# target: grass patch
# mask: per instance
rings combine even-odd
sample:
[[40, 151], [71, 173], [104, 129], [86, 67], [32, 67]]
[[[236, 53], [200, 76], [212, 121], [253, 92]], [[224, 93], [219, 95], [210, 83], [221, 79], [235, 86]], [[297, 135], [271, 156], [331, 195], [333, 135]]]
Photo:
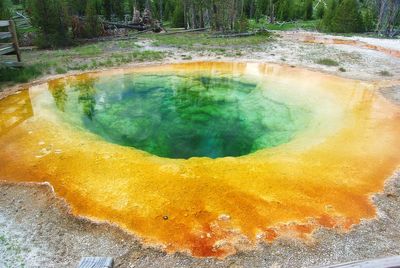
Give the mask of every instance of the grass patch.
[[63, 74], [67, 73], [67, 70], [61, 67], [56, 67], [55, 70], [56, 73], [59, 74]]
[[320, 20], [298, 21], [292, 22], [288, 22], [281, 24], [277, 23], [273, 24], [270, 24], [266, 18], [259, 20], [258, 24], [255, 20], [249, 20], [249, 28], [252, 30], [260, 29], [273, 30], [278, 30], [285, 31], [298, 29], [311, 30], [317, 30], [319, 23], [320, 25]]
[[385, 71], [381, 71], [380, 70], [379, 75], [387, 77], [392, 76], [392, 75], [389, 71], [383, 70]]
[[32, 65], [21, 68], [12, 68], [0, 67], [0, 83], [8, 82], [25, 83], [32, 79], [33, 79], [43, 74], [43, 73], [46, 68], [46, 66], [39, 64], [35, 64], [37, 65]]
[[165, 53], [164, 52], [154, 51], [135, 51], [131, 53], [130, 56], [132, 60], [141, 61], [154, 61], [161, 60], [165, 57]]
[[341, 67], [338, 69], [340, 72], [346, 72], [347, 70], [345, 68]]
[[263, 34], [251, 36], [244, 37], [224, 38], [213, 38], [210, 34], [206, 33], [184, 33], [186, 34], [168, 35], [152, 34], [147, 37], [153, 40], [153, 45], [158, 46], [171, 46], [179, 48], [185, 48], [190, 49], [194, 47], [199, 48], [206, 48], [233, 46], [250, 46], [259, 45], [271, 41], [272, 39], [270, 34]]
[[163, 59], [165, 57], [165, 53], [163, 52], [146, 50], [142, 51], [138, 50], [127, 53], [115, 53], [111, 55], [111, 58], [117, 63], [122, 64], [137, 61], [143, 62], [144, 61], [155, 61]]
[[[122, 65], [132, 62], [158, 61], [164, 59], [168, 53], [164, 52], [148, 50], [141, 50], [134, 42], [130, 41], [112, 41], [86, 45], [70, 48], [55, 50], [36, 50], [24, 52], [23, 57], [25, 64], [25, 68], [8, 68], [0, 66], [0, 87], [7, 86], [17, 83], [25, 83], [46, 74], [64, 74], [71, 70], [85, 71]], [[65, 63], [67, 64], [60, 64], [60, 62]]]
[[141, 47], [134, 42], [135, 41], [129, 40], [120, 40], [122, 41], [117, 41], [117, 46], [120, 48], [139, 48]]
[[339, 63], [337, 61], [327, 58], [322, 58], [324, 59], [319, 59], [315, 62], [318, 64], [328, 66], [339, 66]]
[[71, 51], [76, 54], [83, 57], [88, 56], [94, 56], [99, 55], [103, 50], [98, 46], [100, 45], [92, 44], [90, 45], [80, 46], [72, 49]]
[[183, 60], [192, 60], [192, 56], [188, 55], [181, 55]]

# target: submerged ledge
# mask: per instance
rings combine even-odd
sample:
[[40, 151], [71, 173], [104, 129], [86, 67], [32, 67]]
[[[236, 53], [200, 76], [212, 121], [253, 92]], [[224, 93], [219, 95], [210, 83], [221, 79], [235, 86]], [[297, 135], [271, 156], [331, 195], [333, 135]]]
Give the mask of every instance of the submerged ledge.
[[[400, 162], [396, 149], [400, 143], [399, 108], [383, 99], [371, 84], [324, 75], [309, 71], [262, 64], [193, 63], [193, 68], [216, 68], [221, 71], [244, 71], [249, 65], [251, 71], [257, 70], [281, 83], [292, 84], [294, 89], [315, 98], [315, 105], [320, 105], [318, 124], [291, 143], [239, 158], [173, 160], [154, 157], [133, 149], [110, 144], [99, 138], [60, 121], [56, 114], [49, 114], [41, 102], [37, 95], [48, 90], [39, 86], [29, 91], [30, 95], [20, 98], [32, 100], [32, 112], [18, 99], [18, 95], [12, 96], [0, 102], [0, 109], [10, 108], [10, 103], [17, 103], [24, 113], [34, 117], [25, 118], [15, 127], [0, 134], [1, 153], [0, 158], [6, 164], [0, 168], [0, 176], [12, 181], [49, 181], [53, 186], [57, 195], [66, 199], [75, 214], [102, 221], [110, 221], [138, 235], [146, 243], [163, 245], [168, 252], [187, 251], [195, 256], [206, 257], [211, 256], [222, 257], [235, 253], [237, 249], [251, 249], [260, 241], [270, 241], [285, 236], [311, 239], [312, 232], [321, 227], [347, 230], [363, 218], [375, 218], [375, 209], [368, 196], [382, 190], [385, 179], [393, 172]], [[160, 72], [163, 67], [145, 67], [138, 71]], [[168, 68], [188, 69], [189, 64], [178, 64]], [[324, 113], [327, 107], [334, 109], [335, 113]], [[328, 125], [323, 125], [326, 120], [331, 120]]]

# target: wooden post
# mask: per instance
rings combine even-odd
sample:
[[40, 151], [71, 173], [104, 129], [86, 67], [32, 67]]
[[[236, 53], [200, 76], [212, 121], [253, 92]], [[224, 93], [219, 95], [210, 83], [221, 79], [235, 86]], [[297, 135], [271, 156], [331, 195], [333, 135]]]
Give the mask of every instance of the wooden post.
[[1, 64], [3, 64], [14, 67], [22, 67], [20, 50], [19, 48], [18, 39], [15, 26], [14, 21], [10, 20], [0, 20], [0, 28], [4, 28], [7, 27], [8, 31], [9, 32], [1, 32], [0, 30], [0, 41], [4, 39], [10, 39], [12, 40], [5, 43], [0, 42], [0, 55], [5, 55], [16, 54], [17, 56], [18, 62], [12, 62], [6, 61]]
[[18, 36], [17, 36], [15, 24], [13, 20], [10, 20], [9, 23], [9, 32], [11, 33], [12, 37], [12, 39], [15, 51], [17, 56], [18, 62], [21, 62], [21, 56], [18, 41]]

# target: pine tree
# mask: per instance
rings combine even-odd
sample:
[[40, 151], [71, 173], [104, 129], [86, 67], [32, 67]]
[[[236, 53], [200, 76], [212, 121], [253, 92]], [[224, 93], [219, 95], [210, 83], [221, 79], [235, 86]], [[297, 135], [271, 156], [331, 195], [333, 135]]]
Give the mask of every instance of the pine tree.
[[99, 36], [101, 33], [101, 27], [100, 22], [97, 11], [97, 0], [88, 0], [87, 2], [86, 11], [85, 32], [86, 37], [91, 38]]
[[62, 0], [31, 0], [29, 5], [31, 9], [31, 19], [32, 23], [36, 28], [38, 30], [38, 34], [36, 42], [39, 47], [61, 47], [70, 45], [71, 41], [69, 31], [69, 25], [70, 19], [67, 12], [67, 8], [66, 3]]
[[290, 0], [282, 0], [278, 2], [277, 13], [277, 19], [281, 21], [289, 21], [291, 18], [292, 20], [292, 14], [293, 10], [292, 1]]
[[185, 27], [184, 18], [184, 11], [183, 6], [181, 1], [177, 1], [175, 8], [172, 14], [172, 25], [175, 27]]
[[9, 9], [10, 5], [11, 4], [7, 1], [9, 0], [0, 0], [0, 19], [9, 19], [11, 16]]
[[103, 3], [104, 14], [106, 19], [109, 20], [110, 20], [113, 12], [112, 7], [112, 0], [104, 0]]
[[324, 5], [320, 3], [316, 9], [315, 17], [318, 19], [322, 19], [323, 18], [325, 13], [325, 9]]
[[262, 5], [266, 2], [265, 1], [259, 0], [255, 0], [254, 7], [254, 16], [257, 22], [258, 22], [261, 17], [263, 14], [265, 10], [264, 9], [264, 5]]
[[337, 3], [336, 0], [330, 0], [328, 3], [327, 7], [325, 10], [322, 22], [322, 26], [321, 28], [326, 31], [332, 31], [332, 21], [335, 15], [337, 7]]
[[119, 0], [103, 0], [104, 17], [105, 15], [106, 19], [111, 20], [112, 17], [115, 16], [118, 18], [123, 18], [124, 14], [124, 5], [123, 1]]
[[361, 14], [359, 8], [359, 4], [357, 0], [343, 0], [338, 7], [335, 12], [335, 14], [332, 19], [331, 26], [331, 31], [341, 33], [362, 32], [364, 29], [363, 22]]
[[311, 20], [313, 15], [313, 0], [306, 0], [304, 6], [304, 20]]
[[68, 2], [68, 6], [70, 10], [71, 13], [75, 15], [83, 16], [85, 13], [85, 12], [87, 5], [87, 0], [69, 0]]
[[366, 31], [373, 31], [375, 29], [375, 25], [376, 17], [374, 15], [372, 10], [370, 9], [368, 9], [364, 11], [363, 16], [363, 23]]

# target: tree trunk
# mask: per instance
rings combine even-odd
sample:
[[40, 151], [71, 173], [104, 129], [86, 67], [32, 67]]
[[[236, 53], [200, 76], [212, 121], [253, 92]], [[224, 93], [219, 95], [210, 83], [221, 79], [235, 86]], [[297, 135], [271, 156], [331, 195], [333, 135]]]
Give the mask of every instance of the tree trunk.
[[255, 6], [254, 0], [251, 0], [250, 5], [249, 16], [252, 20], [254, 17], [254, 12], [255, 14], [254, 9], [254, 4]]
[[163, 1], [161, 0], [159, 0], [159, 11], [160, 21], [162, 24], [163, 18]]
[[270, 23], [273, 24], [275, 23], [275, 3], [274, 5], [273, 0], [270, 0]]

